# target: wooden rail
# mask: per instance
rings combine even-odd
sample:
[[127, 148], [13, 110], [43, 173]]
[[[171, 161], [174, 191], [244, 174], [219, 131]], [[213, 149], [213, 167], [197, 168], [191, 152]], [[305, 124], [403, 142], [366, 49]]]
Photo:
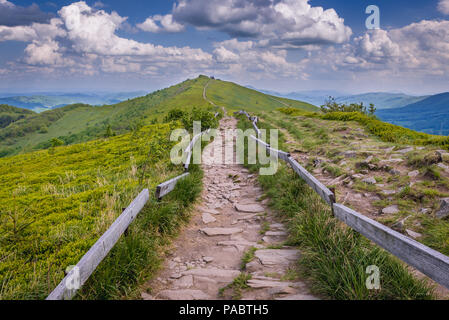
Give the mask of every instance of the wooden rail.
[[[81, 259], [77, 264], [58, 285], [46, 300], [65, 300], [70, 299], [75, 295], [77, 291], [76, 287], [81, 287], [87, 280], [96, 268], [107, 255], [125, 231], [134, 220], [149, 199], [149, 189], [144, 189], [132, 202], [114, 222], [111, 226], [90, 249]], [[78, 282], [75, 287], [75, 282]]]
[[[149, 189], [144, 189], [132, 202], [114, 222], [111, 226], [89, 250], [81, 259], [73, 269], [71, 270], [46, 299], [47, 300], [65, 300], [72, 299], [78, 290], [87, 280], [97, 267], [103, 260], [114, 246], [121, 236], [127, 230], [129, 226], [135, 219], [137, 215], [143, 208], [149, 199]], [[162, 183], [156, 187], [156, 198], [159, 200], [175, 189], [177, 182], [187, 177], [190, 173], [186, 173]], [[187, 154], [187, 158], [185, 166], [187, 172], [190, 163], [193, 147], [200, 137], [204, 134], [208, 134], [212, 129], [208, 129], [195, 136], [189, 144], [185, 151]], [[75, 282], [78, 288], [74, 290]], [[221, 114], [217, 112], [215, 118]]]
[[156, 187], [156, 198], [159, 200], [166, 195], [172, 191], [173, 191], [178, 181], [179, 181], [187, 177], [189, 174], [187, 171], [186, 173], [167, 181], [161, 184]]
[[[335, 194], [324, 185], [304, 168], [294, 159], [288, 153], [271, 148], [269, 144], [253, 136], [250, 137], [255, 140], [281, 159], [287, 162], [298, 175], [326, 202], [330, 205], [336, 218], [345, 223], [345, 224], [388, 251], [406, 263], [420, 271], [438, 283], [449, 289], [449, 257], [426, 246], [387, 227], [382, 224], [336, 202]], [[245, 114], [250, 120], [254, 119], [244, 111], [240, 111], [239, 114]], [[256, 122], [252, 121], [253, 125], [257, 128]]]
[[379, 223], [343, 205], [334, 203], [333, 207], [335, 216], [353, 229], [369, 239], [434, 280], [449, 289], [449, 257], [442, 254]]

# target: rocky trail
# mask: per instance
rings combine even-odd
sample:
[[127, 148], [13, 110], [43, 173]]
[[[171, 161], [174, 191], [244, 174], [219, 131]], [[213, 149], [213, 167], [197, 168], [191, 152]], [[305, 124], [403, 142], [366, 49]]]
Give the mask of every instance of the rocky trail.
[[[220, 139], [216, 139], [204, 149], [202, 166], [204, 173], [202, 199], [194, 209], [191, 221], [174, 242], [172, 253], [166, 260], [160, 273], [144, 287], [152, 289], [141, 294], [144, 300], [200, 300], [237, 298], [230, 293], [234, 279], [244, 276], [247, 287], [237, 297], [246, 300], [284, 299], [289, 300], [309, 300], [318, 298], [310, 294], [306, 284], [295, 276], [291, 276], [294, 264], [298, 261], [300, 253], [297, 249], [283, 245], [288, 235], [283, 225], [276, 221], [274, 213], [267, 207], [267, 199], [263, 199], [263, 192], [257, 185], [257, 177], [249, 173], [242, 165], [213, 163], [217, 156], [212, 153]], [[225, 116], [220, 122], [220, 129], [224, 142], [225, 136], [223, 130], [236, 128], [237, 120]], [[245, 255], [246, 268], [242, 268], [242, 260]]]

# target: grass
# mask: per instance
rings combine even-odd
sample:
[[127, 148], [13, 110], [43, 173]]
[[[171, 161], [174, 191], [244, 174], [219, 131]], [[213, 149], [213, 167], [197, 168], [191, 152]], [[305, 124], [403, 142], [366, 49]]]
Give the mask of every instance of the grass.
[[246, 268], [246, 264], [247, 264], [252, 261], [255, 257], [255, 253], [257, 250], [257, 248], [253, 247], [252, 247], [246, 251], [243, 256], [242, 259], [240, 268], [243, 270]]
[[218, 105], [223, 106], [233, 111], [244, 109], [250, 112], [256, 112], [274, 110], [277, 108], [289, 106], [295, 108], [308, 111], [318, 111], [318, 108], [310, 104], [304, 102], [282, 98], [272, 96], [244, 87], [240, 86], [235, 83], [217, 80], [212, 80], [208, 87], [207, 94], [208, 98]]
[[324, 114], [320, 113], [305, 112], [294, 108], [280, 108], [279, 111], [290, 116], [295, 116], [299, 115], [311, 118], [319, 118], [324, 120], [345, 121], [343, 122], [353, 121], [362, 125], [371, 133], [379, 137], [382, 141], [403, 144], [426, 145], [432, 145], [441, 147], [449, 150], [449, 138], [444, 136], [437, 136], [419, 132], [409, 129], [391, 124], [381, 121], [374, 117], [368, 116], [358, 112], [332, 112]]
[[219, 296], [225, 298], [228, 293], [230, 290], [230, 297], [234, 300], [240, 300], [242, 297], [242, 291], [249, 288], [248, 284], [246, 283], [252, 278], [251, 274], [246, 273], [242, 272], [239, 276], [234, 279], [233, 282], [222, 288], [220, 288], [219, 292]]
[[[0, 159], [0, 299], [44, 299], [63, 278], [66, 267], [76, 264], [79, 260], [139, 193], [146, 187], [152, 194], [158, 184], [182, 173], [182, 167], [173, 165], [170, 161], [170, 149], [176, 143], [169, 140], [171, 131], [180, 125], [176, 122], [139, 127], [131, 133], [70, 146], [57, 147], [46, 150]], [[161, 257], [160, 250], [187, 217], [188, 208], [199, 193], [201, 186], [201, 172], [197, 166], [190, 166], [190, 177], [178, 183], [176, 188], [162, 203], [152, 199], [129, 229], [129, 235], [120, 240], [80, 293], [79, 299], [110, 299], [127, 298], [143, 279], [150, 277], [157, 268]]]
[[[290, 169], [281, 164], [279, 171], [273, 176], [259, 176], [259, 182], [271, 199], [271, 205], [287, 222], [290, 234], [289, 244], [298, 246], [302, 252], [302, 256], [298, 263], [302, 275], [311, 281], [312, 290], [316, 293], [335, 299], [355, 299], [359, 300], [372, 299], [433, 299], [432, 289], [424, 281], [416, 279], [400, 261], [382, 249], [374, 245], [365, 238], [351, 229], [345, 226], [332, 216], [330, 208]], [[368, 290], [365, 283], [367, 278], [366, 268], [371, 265], [375, 265], [380, 268], [381, 276], [381, 290]], [[251, 125], [242, 117], [238, 126], [243, 129]], [[256, 171], [259, 165], [249, 165], [250, 171]]]
[[140, 295], [139, 285], [150, 278], [159, 270], [163, 257], [163, 249], [177, 233], [180, 226], [188, 221], [190, 207], [200, 193], [202, 184], [202, 172], [197, 165], [191, 165], [190, 170], [191, 175], [178, 183], [174, 191], [160, 202], [153, 198], [139, 215], [137, 219], [131, 226], [128, 236], [122, 238], [115, 246], [108, 256], [83, 287], [77, 299], [100, 300], [123, 299], [138, 299]]

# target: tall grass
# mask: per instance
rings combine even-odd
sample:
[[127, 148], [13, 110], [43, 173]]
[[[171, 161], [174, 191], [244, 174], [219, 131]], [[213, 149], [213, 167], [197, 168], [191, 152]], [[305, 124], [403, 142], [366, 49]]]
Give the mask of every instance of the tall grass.
[[91, 300], [101, 300], [139, 298], [139, 285], [153, 276], [158, 270], [162, 261], [164, 246], [170, 242], [170, 238], [177, 234], [181, 225], [189, 220], [191, 206], [201, 191], [202, 172], [197, 165], [191, 165], [190, 170], [190, 175], [185, 179], [178, 182], [174, 191], [158, 202], [153, 196], [130, 227], [127, 235], [121, 238], [83, 287], [77, 298]]
[[[332, 214], [329, 206], [323, 202], [313, 190], [290, 169], [282, 164], [277, 173], [271, 176], [260, 176], [259, 180], [261, 185], [270, 199], [270, 204], [280, 215], [288, 225], [290, 235], [289, 243], [299, 247], [302, 254], [298, 263], [298, 267], [303, 276], [310, 280], [312, 290], [316, 293], [326, 296], [332, 299], [355, 299], [359, 300], [382, 299], [433, 299], [432, 289], [422, 280], [416, 279], [400, 261], [382, 249], [374, 245], [362, 236], [338, 221]], [[368, 290], [366, 284], [367, 275], [366, 268], [371, 265], [375, 265], [380, 268], [381, 284], [381, 290]], [[239, 122], [239, 128], [244, 129], [249, 127], [248, 121], [242, 118]], [[252, 171], [256, 171], [260, 165], [247, 165]]]
[[315, 118], [319, 118], [324, 120], [347, 121], [354, 121], [364, 126], [368, 131], [377, 136], [383, 141], [402, 144], [427, 145], [434, 145], [442, 147], [449, 150], [449, 137], [432, 135], [423, 133], [381, 121], [374, 117], [365, 115], [358, 112], [332, 112], [324, 114], [308, 112], [306, 112], [293, 108], [280, 108], [279, 111], [292, 116], [302, 116]]

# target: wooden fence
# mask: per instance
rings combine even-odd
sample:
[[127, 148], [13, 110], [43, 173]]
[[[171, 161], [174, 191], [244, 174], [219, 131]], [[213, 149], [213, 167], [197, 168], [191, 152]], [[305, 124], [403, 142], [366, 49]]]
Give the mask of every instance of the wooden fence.
[[[78, 290], [87, 280], [125, 232], [149, 200], [149, 189], [144, 189], [132, 202], [114, 222], [111, 226], [89, 250], [49, 295], [45, 300], [68, 300], [73, 298]], [[160, 200], [166, 195], [173, 191], [177, 183], [181, 180], [187, 177], [190, 173], [186, 172], [181, 175], [167, 181], [157, 186], [155, 194], [157, 199]], [[185, 170], [188, 171], [194, 146], [203, 135], [209, 133], [211, 128], [194, 136], [185, 151], [187, 157], [184, 166]], [[217, 117], [221, 114], [218, 112], [213, 116]]]
[[[322, 199], [330, 205], [336, 218], [343, 222], [350, 227], [397, 257], [406, 263], [420, 271], [438, 283], [449, 289], [449, 257], [428, 247], [365, 216], [343, 205], [336, 203], [336, 199], [335, 194], [311, 174], [286, 152], [281, 151], [270, 148], [269, 144], [253, 136], [250, 137], [255, 140], [269, 151], [272, 155], [285, 161]], [[257, 117], [252, 117], [244, 111], [241, 111], [237, 114], [245, 114], [257, 129]]]

